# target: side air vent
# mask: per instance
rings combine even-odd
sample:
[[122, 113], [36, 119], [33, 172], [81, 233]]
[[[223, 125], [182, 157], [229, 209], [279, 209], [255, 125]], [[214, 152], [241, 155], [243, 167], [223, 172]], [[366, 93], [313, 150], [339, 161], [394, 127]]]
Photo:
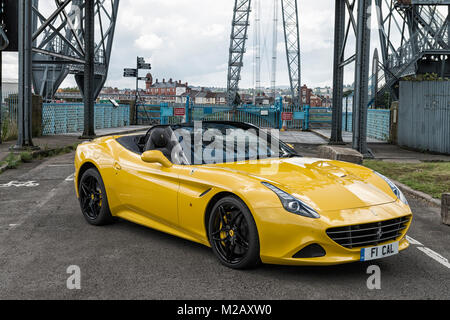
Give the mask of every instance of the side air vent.
[[292, 257], [295, 258], [313, 258], [322, 257], [326, 255], [326, 251], [323, 248], [323, 247], [318, 244], [312, 244], [305, 247], [298, 252]]

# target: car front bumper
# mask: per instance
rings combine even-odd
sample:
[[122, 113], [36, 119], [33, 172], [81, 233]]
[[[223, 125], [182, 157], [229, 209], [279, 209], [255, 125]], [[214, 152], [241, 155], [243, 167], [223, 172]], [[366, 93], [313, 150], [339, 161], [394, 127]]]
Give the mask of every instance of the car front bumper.
[[[326, 232], [330, 228], [364, 224], [384, 221], [412, 215], [410, 208], [398, 201], [392, 203], [363, 208], [341, 210], [330, 212], [321, 213], [321, 218], [313, 219], [300, 216], [290, 213], [281, 208], [262, 208], [255, 210], [255, 219], [258, 229], [260, 241], [260, 254], [262, 263], [286, 265], [332, 265], [360, 261], [361, 257], [361, 249], [374, 246], [370, 245], [350, 249], [340, 245], [329, 237]], [[325, 250], [325, 255], [320, 257], [302, 258], [294, 258], [294, 255], [304, 248], [313, 244], [319, 245]], [[406, 224], [407, 226], [396, 239], [376, 244], [377, 245], [399, 242], [399, 252], [410, 246], [405, 237], [411, 223], [412, 217]]]

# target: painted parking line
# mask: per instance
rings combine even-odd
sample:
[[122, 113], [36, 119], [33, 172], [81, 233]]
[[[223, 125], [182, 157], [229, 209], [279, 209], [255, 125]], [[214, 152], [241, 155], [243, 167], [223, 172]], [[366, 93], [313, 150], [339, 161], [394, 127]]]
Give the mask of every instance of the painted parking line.
[[36, 187], [40, 184], [35, 181], [22, 181], [24, 182], [16, 181], [11, 181], [9, 182], [4, 184], [0, 184], [0, 188], [4, 188], [17, 187], [17, 188], [21, 187], [25, 187], [29, 188], [32, 187]]
[[[37, 211], [43, 207], [50, 201], [55, 197], [60, 188], [62, 188], [68, 183], [66, 182], [73, 181], [74, 179], [74, 173], [72, 174], [66, 178], [54, 188], [49, 191], [44, 197], [37, 202], [36, 207]], [[9, 230], [13, 230], [18, 227], [21, 226], [30, 214], [27, 214], [23, 216], [17, 222], [13, 224], [9, 224], [8, 228]], [[32, 186], [39, 186], [39, 184], [34, 181]], [[24, 186], [31, 187], [30, 182], [26, 183], [28, 184], [24, 184]], [[11, 184], [10, 182], [11, 186], [16, 186], [17, 188], [18, 184], [17, 183]]]
[[49, 164], [48, 167], [68, 167], [73, 166], [73, 164]]
[[424, 246], [423, 244], [407, 235], [407, 240], [411, 243], [409, 244], [418, 245], [417, 249], [422, 252], [426, 254], [429, 257], [438, 262], [449, 269], [450, 269], [450, 264], [448, 260], [444, 257], [438, 253], [429, 248]]

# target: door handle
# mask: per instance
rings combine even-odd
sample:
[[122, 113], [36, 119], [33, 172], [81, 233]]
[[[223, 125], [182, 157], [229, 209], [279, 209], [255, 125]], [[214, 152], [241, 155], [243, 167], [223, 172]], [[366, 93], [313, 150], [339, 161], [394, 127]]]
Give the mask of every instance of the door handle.
[[120, 171], [122, 168], [118, 162], [115, 162], [114, 165], [114, 169], [118, 171]]

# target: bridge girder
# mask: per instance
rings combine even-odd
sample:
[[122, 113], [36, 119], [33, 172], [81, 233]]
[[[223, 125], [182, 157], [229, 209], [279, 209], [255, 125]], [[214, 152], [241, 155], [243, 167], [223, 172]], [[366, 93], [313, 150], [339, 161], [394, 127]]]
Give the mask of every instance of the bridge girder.
[[[46, 8], [37, 0], [33, 0], [32, 14], [33, 34], [33, 83], [36, 92], [46, 100], [51, 100], [61, 84], [69, 74], [74, 74], [81, 91], [83, 91], [84, 68], [86, 59], [85, 50], [85, 20], [85, 0], [60, 0], [46, 3]], [[96, 84], [93, 95], [97, 96], [106, 81], [110, 60], [119, 4], [120, 0], [94, 0], [95, 16], [95, 59], [94, 71], [96, 80]]]

